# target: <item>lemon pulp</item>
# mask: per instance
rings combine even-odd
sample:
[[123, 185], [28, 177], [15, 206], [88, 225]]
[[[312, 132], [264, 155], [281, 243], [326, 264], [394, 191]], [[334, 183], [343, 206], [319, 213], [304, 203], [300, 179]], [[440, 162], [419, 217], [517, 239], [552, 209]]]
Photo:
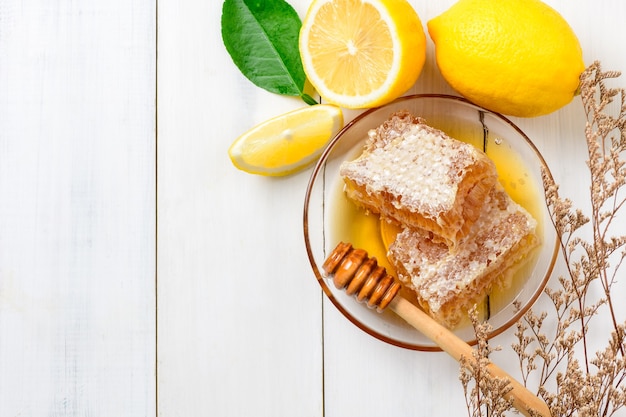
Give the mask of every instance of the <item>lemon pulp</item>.
[[406, 0], [314, 0], [307, 11], [300, 33], [299, 46], [303, 67], [308, 79], [323, 99], [345, 108], [362, 108], [382, 105], [398, 97], [412, 87], [421, 72], [425, 60], [426, 42], [424, 29], [417, 13]]
[[268, 120], [254, 127], [235, 140], [228, 151], [232, 163], [238, 168], [249, 173], [267, 176], [284, 176], [298, 171], [315, 162], [328, 142], [343, 126], [343, 112], [338, 106], [321, 104], [295, 110]]

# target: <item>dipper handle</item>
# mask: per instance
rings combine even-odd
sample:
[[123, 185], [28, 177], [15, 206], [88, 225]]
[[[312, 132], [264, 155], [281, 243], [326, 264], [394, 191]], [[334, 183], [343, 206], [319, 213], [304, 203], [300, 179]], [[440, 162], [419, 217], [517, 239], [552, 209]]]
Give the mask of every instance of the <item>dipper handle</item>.
[[[392, 276], [387, 273], [385, 268], [378, 265], [375, 258], [369, 258], [367, 252], [361, 249], [354, 249], [351, 244], [340, 242], [328, 257], [322, 267], [325, 273], [330, 277], [332, 276], [334, 285], [339, 289], [345, 289], [347, 294], [354, 295], [359, 302], [364, 302], [371, 308], [375, 308], [380, 312], [388, 306], [400, 317], [435, 343], [458, 362], [463, 356], [471, 367], [476, 364], [473, 352], [473, 348], [444, 326], [440, 324], [419, 308], [398, 294], [401, 284]], [[551, 413], [547, 405], [524, 386], [499, 367], [492, 363], [488, 365], [488, 372], [495, 377], [506, 378], [509, 382], [512, 389], [506, 394], [508, 398], [513, 400], [513, 406], [525, 416], [531, 417], [530, 410], [534, 411], [536, 416], [550, 417]]]

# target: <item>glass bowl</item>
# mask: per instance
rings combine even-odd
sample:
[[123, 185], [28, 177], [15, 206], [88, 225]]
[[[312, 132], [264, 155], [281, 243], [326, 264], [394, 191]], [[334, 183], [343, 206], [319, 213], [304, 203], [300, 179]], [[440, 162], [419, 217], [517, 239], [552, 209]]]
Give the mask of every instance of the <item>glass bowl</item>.
[[[381, 236], [381, 228], [377, 215], [367, 215], [348, 200], [343, 191], [343, 181], [339, 174], [339, 166], [343, 161], [352, 159], [360, 154], [368, 131], [378, 126], [395, 111], [406, 110], [424, 119], [426, 123], [445, 132], [451, 137], [471, 143], [486, 152], [496, 165], [500, 181], [515, 201], [527, 209], [538, 221], [538, 234], [542, 242], [523, 267], [517, 273], [510, 288], [504, 291], [496, 290], [489, 297], [491, 315], [488, 319], [493, 328], [490, 337], [500, 334], [513, 324], [527, 311], [540, 295], [548, 281], [557, 257], [557, 238], [546, 207], [542, 182], [542, 168], [551, 176], [544, 159], [529, 138], [507, 118], [479, 107], [460, 97], [441, 95], [415, 95], [401, 98], [385, 106], [365, 111], [345, 126], [331, 141], [322, 154], [312, 173], [306, 192], [304, 208], [304, 233], [306, 249], [314, 274], [325, 293], [336, 308], [348, 319], [365, 332], [387, 343], [410, 349], [428, 351], [440, 351], [436, 345], [388, 309], [381, 313], [369, 308], [333, 285], [332, 280], [325, 277], [321, 268], [325, 260], [340, 241], [348, 242], [367, 251], [392, 273], [392, 268], [386, 258], [386, 247]], [[468, 324], [453, 331], [470, 345], [476, 343], [472, 326]]]

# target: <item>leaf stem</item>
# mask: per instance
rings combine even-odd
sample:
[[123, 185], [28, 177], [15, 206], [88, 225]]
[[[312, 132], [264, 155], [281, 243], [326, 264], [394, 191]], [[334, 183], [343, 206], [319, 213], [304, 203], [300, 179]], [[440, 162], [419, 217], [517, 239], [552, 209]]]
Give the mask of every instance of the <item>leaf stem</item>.
[[319, 102], [309, 95], [305, 93], [302, 93], [300, 96], [305, 103], [309, 105], [315, 105], [319, 104]]

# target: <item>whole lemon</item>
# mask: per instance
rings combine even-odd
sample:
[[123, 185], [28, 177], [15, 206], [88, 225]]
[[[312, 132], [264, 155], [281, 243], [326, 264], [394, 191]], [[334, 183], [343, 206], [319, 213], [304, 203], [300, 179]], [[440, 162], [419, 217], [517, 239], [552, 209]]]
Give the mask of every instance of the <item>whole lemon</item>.
[[578, 92], [579, 78], [585, 67], [580, 44], [573, 30], [559, 13], [539, 0], [460, 0], [449, 9], [427, 23], [428, 31], [435, 45], [437, 65], [446, 81], [459, 93], [469, 100], [485, 108], [503, 114], [522, 117], [530, 117], [548, 114], [568, 104]]

